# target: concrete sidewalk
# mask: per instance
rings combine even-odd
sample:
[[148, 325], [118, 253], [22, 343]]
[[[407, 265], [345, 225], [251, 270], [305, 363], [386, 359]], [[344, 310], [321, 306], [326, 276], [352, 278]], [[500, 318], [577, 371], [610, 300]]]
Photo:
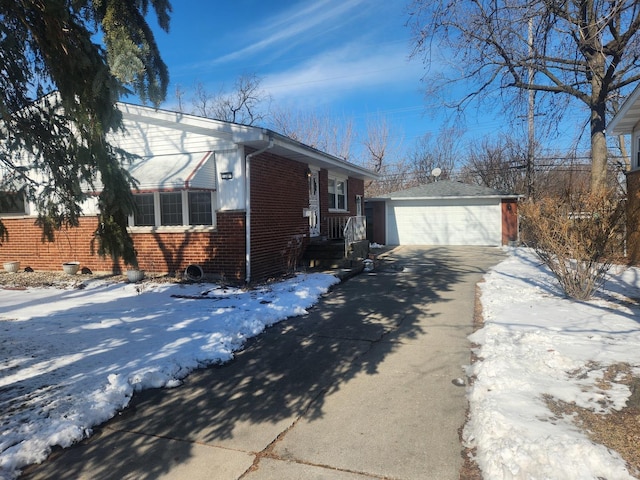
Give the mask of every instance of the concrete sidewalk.
[[129, 408], [99, 428], [91, 438], [74, 447], [54, 452], [46, 463], [28, 468], [21, 479], [245, 479], [249, 480], [316, 479], [360, 480], [371, 479], [458, 479], [462, 458], [458, 435], [466, 410], [465, 390], [451, 381], [463, 375], [462, 366], [470, 362], [467, 336], [472, 330], [475, 285], [488, 268], [503, 258], [500, 249], [471, 247], [400, 247], [381, 255], [378, 268], [370, 274], [364, 273], [336, 287], [308, 315], [283, 321], [252, 341], [231, 363], [194, 372], [175, 390], [151, 390], [136, 394]]

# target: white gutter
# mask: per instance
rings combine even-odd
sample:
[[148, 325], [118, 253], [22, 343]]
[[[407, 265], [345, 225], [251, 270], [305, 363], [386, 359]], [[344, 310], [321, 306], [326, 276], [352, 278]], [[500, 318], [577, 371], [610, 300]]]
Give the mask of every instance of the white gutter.
[[269, 143], [266, 147], [246, 155], [245, 158], [245, 235], [245, 283], [249, 285], [251, 278], [251, 215], [250, 174], [250, 159], [266, 151], [274, 146], [273, 138], [269, 135]]

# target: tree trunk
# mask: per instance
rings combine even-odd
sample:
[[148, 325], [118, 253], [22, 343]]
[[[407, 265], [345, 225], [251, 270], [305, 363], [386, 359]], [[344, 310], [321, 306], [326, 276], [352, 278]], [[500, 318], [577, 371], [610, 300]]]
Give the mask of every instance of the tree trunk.
[[591, 122], [591, 191], [596, 192], [606, 187], [607, 183], [607, 150], [605, 128], [605, 106], [603, 101], [603, 103], [592, 106], [590, 124]]
[[[590, 122], [591, 142], [591, 192], [597, 192], [607, 187], [607, 158], [608, 154], [606, 140], [605, 122], [606, 108], [606, 98], [607, 86], [605, 86], [605, 57], [600, 54], [602, 47], [596, 34], [592, 36], [595, 44], [591, 45], [586, 56], [589, 65], [591, 80]], [[592, 22], [590, 28], [595, 27]]]

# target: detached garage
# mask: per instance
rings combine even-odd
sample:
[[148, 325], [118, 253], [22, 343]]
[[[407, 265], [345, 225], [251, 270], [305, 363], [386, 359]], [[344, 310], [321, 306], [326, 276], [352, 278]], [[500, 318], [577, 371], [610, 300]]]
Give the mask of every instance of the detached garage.
[[507, 194], [490, 188], [444, 180], [392, 193], [383, 197], [367, 199], [365, 211], [367, 216], [368, 234], [369, 240], [376, 243], [390, 245], [459, 245], [498, 246], [518, 241], [518, 224], [517, 205], [518, 195]]

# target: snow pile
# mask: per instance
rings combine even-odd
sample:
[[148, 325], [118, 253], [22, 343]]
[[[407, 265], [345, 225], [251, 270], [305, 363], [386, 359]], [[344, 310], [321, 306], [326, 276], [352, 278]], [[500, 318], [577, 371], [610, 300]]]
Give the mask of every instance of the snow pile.
[[565, 298], [552, 277], [530, 250], [518, 249], [507, 259], [489, 272], [480, 286], [485, 326], [469, 338], [480, 347], [476, 352], [481, 360], [470, 367], [468, 374], [477, 378], [469, 391], [470, 419], [464, 430], [464, 438], [469, 447], [477, 447], [477, 461], [486, 479], [621, 479], [632, 478], [618, 454], [592, 442], [567, 418], [556, 418], [546, 405], [545, 396], [604, 413], [624, 407], [631, 392], [627, 386], [614, 383], [611, 389], [602, 390], [598, 385], [607, 366], [621, 362], [629, 362], [635, 375], [640, 375], [640, 309], [637, 304], [640, 270], [634, 268], [610, 272], [605, 291], [591, 302], [578, 302]]
[[288, 317], [303, 314], [339, 279], [325, 273], [300, 276], [252, 291], [198, 285], [89, 283], [84, 289], [64, 290], [54, 289], [0, 290], [0, 474], [0, 478], [14, 478], [23, 466], [44, 460], [53, 445], [67, 446], [91, 434], [91, 427], [107, 420], [128, 404], [134, 391], [154, 387], [174, 387], [193, 369], [210, 364], [230, 360], [247, 339], [260, 333], [268, 326]]

